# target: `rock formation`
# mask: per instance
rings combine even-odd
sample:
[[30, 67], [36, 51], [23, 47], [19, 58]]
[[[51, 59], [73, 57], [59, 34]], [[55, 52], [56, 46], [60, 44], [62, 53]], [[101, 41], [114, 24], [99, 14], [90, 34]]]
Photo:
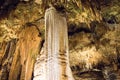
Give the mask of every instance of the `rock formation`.
[[[44, 52], [41, 52], [40, 56], [35, 67], [39, 65], [39, 67], [42, 67], [40, 68], [35, 68], [35, 72], [38, 72], [38, 74], [34, 73], [35, 75], [35, 79], [33, 80], [74, 80], [70, 67], [69, 61], [68, 46], [68, 40], [67, 25], [66, 20], [63, 14], [61, 14], [55, 10], [56, 9], [52, 7], [48, 9], [47, 8], [45, 15], [45, 44]], [[43, 58], [42, 64], [40, 60], [42, 59]], [[39, 73], [38, 71], [37, 69], [39, 69]]]
[[[119, 80], [120, 78], [120, 33], [120, 7], [119, 9], [120, 1], [118, 0], [63, 0], [1, 0], [0, 3], [0, 80], [31, 80], [35, 79], [36, 80], [41, 79], [40, 76], [47, 76], [42, 72], [46, 72], [51, 75], [53, 74], [48, 73], [50, 71], [56, 73], [57, 76], [57, 70], [50, 67], [53, 65], [54, 67], [58, 66], [59, 69], [65, 69], [57, 63], [62, 60], [55, 57], [56, 58], [51, 58], [53, 55], [51, 51], [53, 51], [56, 53], [58, 50], [59, 44], [58, 46], [57, 41], [60, 41], [60, 45], [63, 52], [70, 55], [69, 59], [66, 57], [61, 59], [67, 59], [66, 62], [70, 61], [70, 67], [75, 80], [87, 80], [91, 79], [98, 80]], [[48, 36], [50, 36], [49, 40], [46, 40], [45, 35], [47, 31], [45, 33], [45, 24], [50, 21], [49, 25], [56, 25], [58, 26], [50, 30]], [[57, 11], [57, 15], [53, 15], [44, 17], [47, 9], [52, 5]], [[66, 30], [66, 26], [60, 28], [61, 32], [57, 32], [53, 29], [59, 30], [56, 28], [59, 27], [59, 23], [63, 25], [67, 24], [68, 30]], [[52, 43], [48, 44], [57, 46], [55, 47], [46, 49], [47, 47], [45, 41], [50, 42], [50, 39]], [[64, 48], [62, 42], [65, 38], [63, 39], [68, 33], [68, 41], [66, 37], [65, 44], [67, 48], [63, 50]], [[52, 36], [53, 35], [55, 36], [59, 34], [64, 35], [58, 40]], [[46, 60], [50, 57], [51, 61], [48, 67], [48, 61]], [[48, 58], [47, 51], [48, 49], [50, 53]], [[47, 66], [49, 71], [45, 71]], [[54, 65], [53, 61], [58, 64]], [[53, 13], [51, 11], [48, 10], [49, 13]], [[54, 17], [56, 18], [51, 19], [51, 16]], [[60, 20], [56, 20], [59, 16]], [[55, 22], [57, 24], [51, 24]], [[69, 48], [69, 52], [68, 54], [68, 46]], [[65, 74], [66, 69], [63, 73]], [[55, 32], [56, 34], [51, 34]], [[55, 44], [52, 42], [55, 41]], [[66, 45], [69, 43], [69, 46]], [[54, 70], [49, 70], [49, 69], [53, 69]]]

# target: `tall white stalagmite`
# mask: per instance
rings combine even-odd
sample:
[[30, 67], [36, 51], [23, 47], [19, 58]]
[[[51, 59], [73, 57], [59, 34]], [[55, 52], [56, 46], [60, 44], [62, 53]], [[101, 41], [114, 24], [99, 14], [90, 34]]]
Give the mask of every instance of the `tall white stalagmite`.
[[74, 78], [73, 78], [69, 63], [68, 44], [68, 36], [67, 25], [66, 18], [62, 15], [63, 14], [58, 12], [54, 9], [56, 8], [50, 7], [52, 8], [47, 9], [45, 13], [45, 45], [44, 50], [45, 58], [47, 59], [44, 59], [44, 63], [38, 63], [44, 67], [38, 68], [40, 70], [38, 70], [40, 74], [41, 75], [35, 75], [39, 77], [35, 77], [34, 80], [74, 80]]
[[70, 69], [69, 62], [68, 47], [68, 37], [67, 24], [66, 19], [62, 14], [58, 12], [52, 7], [47, 10], [46, 9], [45, 18], [45, 27], [46, 31], [45, 34], [46, 32], [45, 41], [46, 41], [45, 44], [45, 52], [47, 55], [47, 72], [46, 70], [47, 76], [47, 80], [72, 80], [74, 79], [72, 75], [72, 73]]

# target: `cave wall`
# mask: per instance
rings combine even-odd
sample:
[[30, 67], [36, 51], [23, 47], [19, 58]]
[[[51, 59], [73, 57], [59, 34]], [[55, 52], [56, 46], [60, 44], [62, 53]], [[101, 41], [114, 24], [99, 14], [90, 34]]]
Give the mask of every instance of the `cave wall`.
[[17, 40], [15, 39], [8, 42], [4, 43], [2, 43], [0, 45], [0, 80], [8, 80], [8, 77], [11, 65], [14, 54], [16, 47]]
[[0, 65], [1, 65], [0, 72], [1, 76], [0, 74], [0, 80], [31, 80], [32, 78], [34, 63], [37, 55], [40, 51], [42, 39], [41, 38], [39, 35], [39, 33], [38, 29], [34, 26], [29, 26], [31, 27], [28, 27], [22, 30], [19, 35], [20, 39], [16, 40], [16, 39], [6, 43], [5, 45], [5, 43], [1, 43], [1, 50], [0, 50], [2, 58], [2, 63]]
[[[119, 0], [113, 0], [112, 4], [111, 2], [112, 1], [108, 0], [108, 2], [103, 2], [107, 0], [100, 2], [100, 6], [101, 10], [98, 10], [95, 14], [96, 14], [100, 13], [99, 17], [98, 17], [93, 14], [95, 13], [91, 12], [91, 8], [86, 9], [88, 8], [86, 7], [90, 7], [85, 4], [87, 4], [91, 5], [89, 3], [82, 0], [84, 5], [86, 5], [85, 8], [81, 7], [80, 3], [79, 3], [72, 1], [67, 3], [69, 7], [64, 7], [57, 3], [58, 6], [54, 5], [58, 10], [62, 12], [66, 12], [67, 16], [68, 27], [69, 41], [69, 49], [71, 69], [73, 70], [73, 73], [76, 80], [80, 80], [80, 73], [85, 69], [86, 71], [96, 69], [100, 69], [98, 70], [105, 72], [102, 70], [111, 70], [108, 72], [111, 72], [118, 71], [120, 66], [120, 29], [120, 25], [119, 21], [120, 17], [119, 12]], [[21, 0], [19, 4], [10, 12], [8, 16], [0, 20], [0, 80], [19, 80], [25, 79], [27, 80], [32, 79], [33, 75], [33, 69], [37, 54], [41, 51], [41, 48], [44, 41], [44, 10], [41, 9], [41, 5], [40, 1], [42, 0], [29, 1]], [[95, 6], [95, 10], [96, 12], [96, 7], [100, 7], [95, 5], [95, 3], [92, 3], [93, 6]], [[97, 18], [102, 18], [102, 20], [97, 20]], [[0, 5], [1, 6], [5, 4], [5, 3]], [[116, 73], [115, 75], [119, 74], [120, 73]], [[45, 4], [44, 2], [44, 8], [45, 6], [46, 2]], [[105, 69], [105, 67], [109, 68]], [[47, 5], [46, 8], [48, 7]]]

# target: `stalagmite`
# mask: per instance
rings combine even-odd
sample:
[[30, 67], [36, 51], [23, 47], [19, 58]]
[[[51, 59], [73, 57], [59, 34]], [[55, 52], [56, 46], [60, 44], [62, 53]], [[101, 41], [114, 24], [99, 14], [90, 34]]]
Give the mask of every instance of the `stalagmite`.
[[[45, 39], [45, 45], [43, 50], [44, 54], [40, 54], [40, 59], [38, 59], [34, 69], [34, 80], [74, 80], [74, 78], [73, 78], [69, 63], [68, 46], [68, 42], [67, 25], [66, 18], [64, 17], [62, 13], [56, 11], [55, 8], [51, 7], [52, 8], [47, 9], [45, 15], [45, 30], [46, 28], [45, 34], [46, 32]], [[43, 59], [43, 62], [39, 62], [41, 58], [45, 58], [47, 59]]]

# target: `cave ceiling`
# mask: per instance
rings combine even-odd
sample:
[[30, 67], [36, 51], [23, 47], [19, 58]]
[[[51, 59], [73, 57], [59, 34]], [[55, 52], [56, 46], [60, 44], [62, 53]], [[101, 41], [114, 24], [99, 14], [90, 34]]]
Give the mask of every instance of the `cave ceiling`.
[[[65, 13], [67, 20], [69, 28], [69, 33], [70, 35], [74, 33], [75, 32], [79, 32], [79, 26], [81, 29], [81, 24], [84, 31], [90, 32], [92, 30], [89, 30], [91, 25], [91, 23], [99, 23], [103, 22], [112, 23], [119, 23], [120, 21], [120, 10], [119, 5], [120, 7], [120, 1], [118, 0], [81, 0], [1, 0], [0, 3], [0, 36], [1, 38], [0, 42], [4, 40], [10, 40], [10, 38], [16, 38], [16, 35], [21, 29], [22, 28], [29, 25], [35, 25], [39, 26], [41, 20], [44, 20], [44, 14], [46, 9], [52, 5], [53, 6], [60, 12]], [[6, 36], [10, 37], [7, 39], [2, 39], [3, 38], [7, 38]], [[42, 28], [42, 32], [44, 32], [44, 28]]]

